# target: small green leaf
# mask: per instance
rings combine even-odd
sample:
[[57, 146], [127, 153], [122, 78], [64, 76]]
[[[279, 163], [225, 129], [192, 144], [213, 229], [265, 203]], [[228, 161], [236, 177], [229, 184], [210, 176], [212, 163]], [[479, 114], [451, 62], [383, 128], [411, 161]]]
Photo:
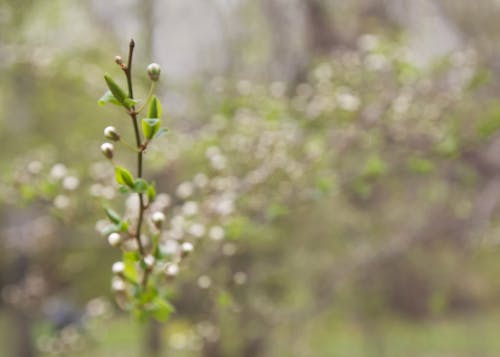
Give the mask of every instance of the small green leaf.
[[111, 103], [117, 105], [121, 105], [121, 104], [113, 95], [110, 90], [107, 90], [102, 97], [98, 100], [98, 104], [101, 106], [105, 105], [107, 103]]
[[174, 307], [166, 300], [158, 296], [152, 302], [153, 305], [151, 309], [152, 315], [156, 320], [160, 322], [164, 322], [167, 321], [171, 314], [171, 313], [175, 311]]
[[119, 214], [115, 211], [108, 207], [104, 207], [105, 212], [107, 216], [113, 223], [117, 224], [121, 223], [122, 220]]
[[148, 113], [147, 117], [150, 118], [161, 118], [162, 112], [162, 107], [160, 102], [156, 96], [153, 96], [149, 104]]
[[144, 136], [149, 140], [153, 138], [160, 128], [160, 123], [161, 125], [160, 119], [156, 118], [145, 118], [143, 119], [142, 120], [142, 128]]
[[120, 193], [125, 194], [129, 192], [129, 188], [127, 186], [121, 185], [123, 186], [120, 186], [118, 190], [119, 190]]
[[134, 282], [138, 282], [138, 273], [136, 267], [136, 263], [138, 260], [138, 253], [136, 252], [127, 252], [123, 254], [123, 261], [125, 265], [124, 276], [128, 279]]
[[376, 155], [371, 155], [365, 163], [363, 170], [363, 175], [367, 177], [371, 177], [373, 178], [381, 176], [387, 173], [388, 169], [387, 163], [380, 157]]
[[133, 191], [137, 193], [145, 193], [148, 189], [149, 185], [148, 185], [147, 181], [141, 178], [139, 178], [135, 180], [134, 184]]
[[116, 224], [111, 225], [105, 227], [105, 228], [100, 231], [101, 235], [106, 236], [107, 236], [112, 233], [117, 233], [121, 231], [120, 225]]
[[20, 192], [22, 197], [25, 201], [30, 202], [36, 197], [36, 191], [34, 187], [30, 185], [22, 185], [20, 188]]
[[119, 184], [126, 185], [133, 189], [134, 185], [134, 179], [131, 173], [126, 169], [120, 166], [116, 166], [115, 169], [115, 176], [116, 180]]
[[147, 193], [148, 200], [150, 203], [154, 201], [156, 197], [156, 191], [154, 183], [153, 183], [148, 186], [147, 190], [146, 194]]
[[168, 129], [164, 127], [163, 127], [161, 128], [160, 128], [154, 137], [157, 138], [158, 138], [164, 135], [168, 132]]
[[134, 316], [137, 321], [142, 323], [146, 322], [149, 316], [148, 313], [141, 308], [134, 308], [132, 311], [132, 312]]
[[128, 108], [130, 108], [130, 107], [126, 102], [127, 96], [125, 93], [108, 74], [105, 74], [104, 77], [105, 80], [109, 89], [114, 97], [119, 103]]
[[118, 224], [119, 228], [119, 231], [122, 232], [128, 232], [128, 230], [130, 223], [127, 221], [121, 221], [119, 225]]
[[232, 299], [231, 295], [227, 292], [226, 291], [222, 291], [218, 294], [217, 299], [217, 301], [220, 307], [227, 307], [231, 305], [232, 303]]
[[289, 210], [287, 206], [279, 203], [271, 203], [271, 204], [266, 210], [266, 215], [268, 219], [272, 220], [285, 216], [289, 213]]
[[158, 291], [154, 288], [150, 287], [144, 290], [139, 288], [135, 295], [135, 296], [140, 304], [144, 304], [151, 303], [158, 295]]
[[139, 262], [141, 258], [140, 253], [136, 251], [127, 251], [123, 253], [123, 259], [124, 261]]
[[126, 98], [124, 102], [125, 106], [130, 109], [131, 108], [137, 104], [138, 102], [138, 100], [129, 98]]

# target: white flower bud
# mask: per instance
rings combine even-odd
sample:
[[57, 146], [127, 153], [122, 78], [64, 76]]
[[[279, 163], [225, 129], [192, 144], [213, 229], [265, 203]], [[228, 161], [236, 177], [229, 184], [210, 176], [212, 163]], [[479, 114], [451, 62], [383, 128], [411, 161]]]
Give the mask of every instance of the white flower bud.
[[124, 281], [120, 278], [119, 277], [115, 277], [112, 279], [111, 286], [113, 291], [118, 292], [124, 291], [126, 289], [126, 285]]
[[109, 126], [104, 129], [104, 135], [107, 139], [115, 141], [119, 141], [120, 140], [120, 136], [117, 131], [115, 127], [111, 126]]
[[129, 251], [130, 252], [134, 251], [138, 251], [139, 247], [139, 246], [136, 239], [128, 239], [123, 243], [123, 247], [125, 251]]
[[155, 258], [150, 254], [144, 258], [144, 262], [145, 264], [148, 268], [152, 268], [155, 262]]
[[165, 268], [165, 272], [167, 276], [172, 277], [176, 276], [178, 274], [179, 270], [179, 266], [176, 264], [170, 264]]
[[123, 262], [119, 261], [120, 262], [115, 262], [112, 266], [112, 272], [115, 274], [120, 274], [124, 272], [125, 268], [125, 264]]
[[155, 226], [159, 229], [160, 229], [162, 225], [165, 220], [165, 216], [162, 212], [158, 211], [152, 214], [151, 219]]
[[182, 255], [185, 256], [189, 255], [193, 250], [194, 248], [193, 244], [189, 242], [184, 242], [181, 247], [182, 249]]
[[100, 148], [104, 156], [109, 159], [112, 159], [114, 154], [114, 148], [113, 144], [109, 143], [105, 142], [107, 143], [103, 143]]
[[158, 81], [161, 71], [161, 67], [156, 63], [152, 63], [148, 65], [147, 70], [148, 75], [152, 81]]
[[123, 64], [123, 60], [122, 57], [117, 55], [116, 57], [115, 55], [115, 63], [119, 65], [122, 65]]
[[111, 246], [115, 247], [121, 244], [122, 240], [122, 238], [120, 234], [115, 232], [113, 233], [111, 233], [108, 237], [108, 242]]

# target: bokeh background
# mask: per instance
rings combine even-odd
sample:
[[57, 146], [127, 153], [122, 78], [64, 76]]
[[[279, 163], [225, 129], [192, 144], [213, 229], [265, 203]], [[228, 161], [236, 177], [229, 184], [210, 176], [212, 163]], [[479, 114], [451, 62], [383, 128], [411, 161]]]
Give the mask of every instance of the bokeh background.
[[[0, 356], [279, 356], [313, 357], [320, 356], [500, 356], [500, 209], [500, 86], [500, 2], [496, 0], [190, 0], [64, 1], [0, 0]], [[116, 307], [110, 290], [111, 264], [121, 257], [95, 229], [102, 225], [104, 201], [126, 210], [113, 182], [112, 170], [99, 152], [103, 127], [113, 125], [131, 139], [130, 124], [116, 108], [98, 107], [97, 100], [105, 90], [103, 72], [120, 75], [113, 56], [126, 54], [129, 38], [136, 39], [135, 72], [136, 92], [147, 93], [145, 67], [153, 60], [164, 68], [159, 87], [170, 132], [153, 146], [146, 155], [145, 175], [157, 182], [170, 224], [185, 223], [185, 237], [195, 243], [195, 250], [171, 286], [176, 312], [166, 324], [139, 323]], [[130, 153], [122, 146], [118, 154], [123, 164], [133, 164]]]

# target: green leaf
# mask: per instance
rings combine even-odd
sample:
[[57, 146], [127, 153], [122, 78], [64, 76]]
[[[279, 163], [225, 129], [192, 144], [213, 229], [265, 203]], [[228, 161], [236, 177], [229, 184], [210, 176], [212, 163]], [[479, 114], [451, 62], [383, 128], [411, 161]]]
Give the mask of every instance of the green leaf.
[[244, 216], [235, 216], [227, 223], [226, 227], [226, 234], [228, 239], [236, 240], [242, 237], [245, 232], [248, 232], [251, 225], [248, 218]]
[[433, 171], [434, 169], [434, 164], [432, 161], [422, 158], [414, 157], [410, 157], [408, 160], [407, 165], [409, 169], [413, 172], [423, 174], [429, 173]]
[[111, 103], [117, 105], [121, 105], [121, 104], [113, 95], [110, 90], [107, 90], [102, 97], [98, 100], [98, 104], [101, 106], [105, 105], [107, 103]]
[[157, 138], [158, 138], [164, 135], [168, 132], [168, 129], [164, 127], [163, 127], [161, 128], [160, 128], [154, 137]]
[[133, 189], [134, 187], [134, 179], [131, 173], [126, 169], [122, 167], [117, 165], [115, 168], [115, 176], [116, 180], [119, 184], [126, 185]]
[[369, 157], [365, 164], [363, 171], [364, 176], [369, 177], [373, 177], [373, 178], [381, 176], [387, 173], [388, 169], [387, 164], [381, 157], [374, 155], [370, 157]]
[[150, 203], [154, 201], [156, 197], [156, 193], [155, 184], [153, 183], [149, 185], [147, 189], [147, 194], [148, 200]]
[[104, 236], [107, 236], [112, 233], [127, 232], [129, 227], [129, 222], [125, 221], [121, 221], [117, 223], [109, 225], [102, 229], [100, 233]]
[[120, 193], [125, 194], [129, 192], [129, 188], [127, 186], [121, 185], [123, 186], [120, 186], [118, 190], [119, 190]]
[[130, 223], [127, 221], [121, 221], [119, 225], [119, 231], [124, 232], [128, 232], [128, 230]]
[[20, 188], [20, 193], [22, 197], [25, 201], [30, 202], [36, 197], [36, 191], [34, 187], [30, 185], [22, 185]]
[[136, 251], [127, 251], [123, 253], [123, 260], [126, 261], [135, 262], [139, 262], [141, 258], [140, 253]]
[[128, 279], [134, 282], [138, 282], [138, 275], [139, 277], [136, 267], [136, 262], [141, 258], [138, 258], [138, 253], [136, 252], [127, 252], [123, 254], [123, 261], [125, 265], [124, 276]]
[[272, 220], [285, 216], [289, 213], [289, 211], [288, 207], [282, 204], [278, 203], [272, 203], [266, 210], [266, 215], [268, 219]]
[[119, 214], [115, 211], [108, 207], [104, 207], [105, 212], [107, 216], [113, 223], [117, 224], [121, 223], [122, 220]]
[[146, 322], [149, 316], [148, 313], [141, 308], [134, 308], [132, 311], [133, 314], [137, 321], [142, 323]]
[[143, 119], [142, 120], [142, 130], [145, 137], [149, 140], [153, 138], [160, 128], [160, 123], [161, 125], [160, 119], [156, 118], [145, 118]]
[[138, 102], [138, 100], [129, 98], [126, 98], [124, 102], [127, 108], [129, 108], [129, 109], [136, 105]]
[[174, 307], [166, 300], [158, 296], [152, 301], [153, 307], [152, 305], [151, 311], [153, 318], [160, 322], [164, 322], [167, 321], [171, 314], [171, 313], [175, 311]]
[[121, 104], [127, 108], [128, 108], [132, 107], [126, 102], [127, 96], [125, 93], [108, 74], [105, 74], [104, 77], [105, 80], [109, 89], [116, 100]]
[[161, 118], [162, 112], [162, 107], [160, 102], [156, 96], [153, 96], [149, 104], [148, 113], [147, 117], [150, 118]]
[[148, 189], [149, 185], [148, 185], [147, 181], [141, 178], [139, 178], [135, 180], [134, 184], [133, 191], [137, 193], [145, 193]]
[[141, 287], [137, 290], [136, 294], [134, 294], [138, 302], [142, 305], [147, 304], [153, 302], [154, 299], [158, 297], [158, 291], [154, 287], [150, 286], [144, 290]]
[[218, 294], [217, 299], [217, 301], [220, 307], [227, 307], [231, 305], [233, 300], [231, 296], [228, 292], [224, 291], [222, 291]]
[[114, 224], [112, 225], [106, 226], [105, 228], [100, 231], [101, 235], [106, 236], [107, 236], [112, 233], [117, 233], [121, 231], [121, 229], [120, 225], [116, 224]]

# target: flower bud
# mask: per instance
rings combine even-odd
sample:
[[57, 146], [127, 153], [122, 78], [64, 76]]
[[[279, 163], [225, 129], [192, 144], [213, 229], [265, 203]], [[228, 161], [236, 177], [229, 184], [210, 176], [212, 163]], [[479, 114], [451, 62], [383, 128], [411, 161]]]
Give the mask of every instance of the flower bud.
[[120, 278], [119, 277], [115, 277], [112, 279], [111, 286], [113, 291], [118, 292], [122, 292], [126, 290], [126, 285], [124, 281]]
[[155, 262], [155, 257], [154, 259], [153, 255], [149, 254], [144, 258], [144, 262], [145, 264], [148, 268], [152, 268]]
[[168, 277], [173, 277], [177, 275], [179, 271], [179, 266], [176, 264], [170, 264], [165, 268], [165, 272]]
[[115, 56], [115, 63], [121, 66], [123, 64], [123, 60], [121, 56]]
[[119, 261], [120, 262], [115, 262], [112, 266], [112, 272], [115, 274], [120, 274], [124, 272], [125, 268], [125, 264], [123, 262]]
[[104, 129], [104, 135], [107, 139], [115, 141], [119, 141], [120, 140], [120, 136], [116, 130], [116, 128], [112, 126], [109, 126]]
[[103, 143], [100, 148], [104, 156], [109, 159], [112, 159], [114, 154], [114, 148], [113, 144], [106, 142], [107, 143]]
[[161, 67], [156, 63], [152, 63], [148, 65], [147, 70], [148, 75], [151, 80], [156, 82], [157, 81], [158, 81], [161, 71]]
[[158, 211], [156, 212], [154, 212], [151, 218], [156, 228], [160, 229], [165, 219], [165, 216], [162, 212]]
[[188, 242], [184, 242], [181, 247], [182, 251], [182, 256], [185, 257], [189, 255], [193, 250], [194, 248], [192, 243]]
[[121, 244], [122, 240], [122, 238], [120, 234], [115, 232], [113, 233], [111, 233], [108, 237], [108, 242], [111, 246], [115, 247]]

